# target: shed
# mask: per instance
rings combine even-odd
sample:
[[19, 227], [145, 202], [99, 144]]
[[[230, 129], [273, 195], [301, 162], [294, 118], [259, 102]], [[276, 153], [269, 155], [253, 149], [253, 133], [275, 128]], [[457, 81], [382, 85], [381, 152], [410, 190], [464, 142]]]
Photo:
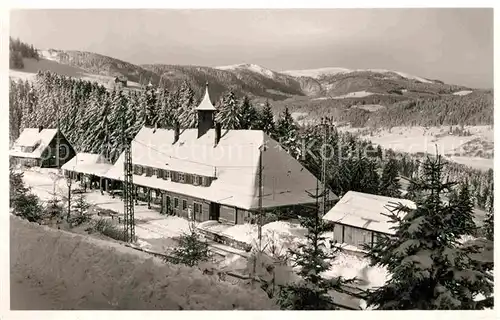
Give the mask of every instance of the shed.
[[394, 235], [395, 231], [391, 228], [395, 226], [385, 214], [389, 214], [390, 208], [400, 203], [412, 209], [416, 208], [415, 203], [411, 200], [388, 197], [358, 192], [353, 191], [349, 191], [338, 202], [322, 219], [334, 223], [333, 240], [360, 248], [365, 244], [373, 245], [379, 235], [383, 234], [388, 235]]

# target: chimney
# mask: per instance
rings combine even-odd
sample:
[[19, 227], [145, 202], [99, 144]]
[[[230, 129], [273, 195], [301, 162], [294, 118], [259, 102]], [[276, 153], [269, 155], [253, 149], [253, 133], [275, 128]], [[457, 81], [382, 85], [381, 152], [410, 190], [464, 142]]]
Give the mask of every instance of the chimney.
[[38, 131], [39, 132], [40, 132], [44, 129], [43, 126], [39, 126]]
[[215, 128], [215, 142], [214, 147], [217, 146], [220, 140], [221, 136], [221, 125], [220, 123], [216, 123]]
[[179, 122], [176, 121], [174, 125], [174, 139], [173, 144], [174, 144], [179, 140], [180, 132], [180, 127]]

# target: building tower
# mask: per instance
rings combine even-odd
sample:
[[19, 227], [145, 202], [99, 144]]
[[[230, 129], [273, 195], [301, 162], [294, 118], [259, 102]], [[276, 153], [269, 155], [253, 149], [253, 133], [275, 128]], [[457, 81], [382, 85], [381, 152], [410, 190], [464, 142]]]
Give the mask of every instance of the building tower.
[[208, 87], [208, 81], [206, 84], [206, 91], [203, 99], [196, 109], [198, 114], [198, 139], [206, 133], [206, 132], [214, 127], [214, 120], [216, 108], [213, 105], [210, 99]]

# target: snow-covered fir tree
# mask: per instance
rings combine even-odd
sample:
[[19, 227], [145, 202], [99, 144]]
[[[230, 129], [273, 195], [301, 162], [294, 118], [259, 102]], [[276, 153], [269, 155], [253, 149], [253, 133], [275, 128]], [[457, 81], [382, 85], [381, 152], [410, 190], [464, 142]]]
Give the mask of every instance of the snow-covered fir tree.
[[398, 176], [398, 168], [396, 160], [391, 157], [384, 167], [382, 175], [380, 181], [380, 186], [379, 193], [385, 196], [399, 198], [401, 195], [401, 190], [400, 192], [401, 187]]
[[241, 111], [241, 129], [256, 129], [258, 125], [258, 120], [259, 116], [258, 112], [254, 106], [252, 104], [247, 96], [244, 96], [241, 102], [240, 113]]
[[317, 188], [316, 195], [310, 195], [316, 199], [316, 208], [311, 214], [301, 217], [300, 224], [307, 229], [307, 243], [298, 245], [296, 249], [290, 250], [293, 262], [299, 269], [298, 274], [302, 280], [296, 282], [287, 284], [281, 287], [278, 294], [278, 302], [281, 308], [287, 310], [332, 310], [336, 309], [329, 291], [333, 289], [340, 289], [346, 282], [342, 278], [328, 279], [324, 278], [322, 274], [330, 268], [331, 264], [336, 255], [340, 250], [340, 248], [334, 249], [328, 253], [324, 245], [325, 237], [321, 235], [330, 230], [328, 225], [321, 219], [318, 199], [321, 197]]
[[230, 91], [223, 95], [220, 101], [216, 117], [216, 121], [219, 122], [224, 129], [241, 129], [242, 123], [241, 105], [238, 99], [233, 91]]
[[490, 298], [493, 289], [492, 276], [477, 266], [472, 255], [474, 249], [462, 246], [459, 240], [463, 235], [469, 235], [475, 233], [471, 207], [467, 208], [452, 201], [445, 203], [442, 197], [454, 186], [453, 182], [443, 183], [443, 167], [445, 166], [440, 155], [435, 158], [428, 157], [423, 164], [423, 176], [415, 184], [424, 195], [416, 204], [416, 209], [412, 210], [401, 205], [388, 214], [393, 222], [397, 224], [394, 237], [380, 236], [373, 248], [368, 248], [367, 256], [371, 259], [371, 264], [385, 266], [392, 277], [383, 286], [370, 291], [367, 297], [367, 304], [377, 309], [392, 310], [478, 309], [493, 305], [492, 299], [480, 302], [474, 300], [478, 293]]
[[298, 127], [290, 113], [287, 107], [278, 120], [276, 128], [276, 134], [281, 145], [291, 156], [297, 159], [301, 153], [301, 145], [299, 140], [299, 136]]
[[194, 128], [197, 123], [197, 113], [195, 107], [195, 94], [186, 80], [180, 87], [176, 96], [178, 100], [178, 116], [177, 118], [182, 128]]
[[201, 262], [208, 261], [210, 257], [210, 251], [207, 242], [202, 240], [201, 237], [196, 230], [194, 225], [190, 224], [190, 228], [189, 232], [183, 233], [179, 238], [179, 243], [177, 247], [172, 250], [164, 260], [171, 263], [188, 265], [192, 267], [199, 264]]
[[258, 125], [258, 129], [262, 129], [265, 133], [274, 138], [276, 134], [276, 130], [274, 118], [274, 114], [273, 114], [271, 106], [268, 100], [266, 100], [266, 103], [262, 110], [259, 114]]

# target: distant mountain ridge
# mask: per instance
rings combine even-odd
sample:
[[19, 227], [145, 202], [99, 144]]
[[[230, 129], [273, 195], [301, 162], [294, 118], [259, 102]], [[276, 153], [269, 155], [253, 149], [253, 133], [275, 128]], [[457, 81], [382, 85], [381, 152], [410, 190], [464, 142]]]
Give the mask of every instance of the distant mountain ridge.
[[202, 91], [206, 81], [210, 82], [216, 100], [222, 93], [230, 89], [241, 95], [247, 95], [252, 98], [261, 98], [275, 100], [284, 100], [296, 97], [327, 98], [347, 95], [358, 92], [365, 92], [381, 95], [401, 95], [406, 92], [416, 95], [430, 95], [451, 94], [458, 91], [472, 90], [468, 87], [445, 84], [440, 81], [427, 79], [397, 71], [377, 69], [364, 69], [354, 70], [342, 68], [329, 68], [302, 70], [294, 70], [278, 72], [255, 64], [249, 63], [215, 67], [160, 64], [151, 64], [137, 65], [107, 56], [91, 52], [49, 49], [40, 51], [43, 58], [83, 69], [91, 73], [108, 76], [125, 75], [132, 81], [142, 84], [152, 83], [171, 89], [177, 88], [182, 82], [187, 81], [199, 95]]

